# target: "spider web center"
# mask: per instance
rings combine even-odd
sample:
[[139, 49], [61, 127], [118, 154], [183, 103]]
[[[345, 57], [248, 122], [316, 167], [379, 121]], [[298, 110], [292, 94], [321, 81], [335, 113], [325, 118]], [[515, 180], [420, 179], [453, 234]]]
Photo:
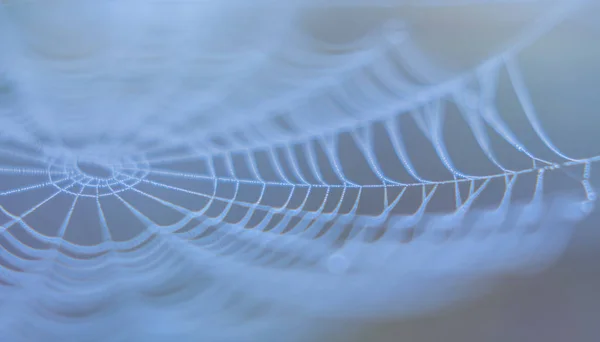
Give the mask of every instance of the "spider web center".
[[98, 179], [109, 179], [113, 178], [114, 173], [112, 167], [106, 165], [98, 162], [90, 161], [78, 160], [77, 165], [78, 169], [84, 174], [90, 177]]

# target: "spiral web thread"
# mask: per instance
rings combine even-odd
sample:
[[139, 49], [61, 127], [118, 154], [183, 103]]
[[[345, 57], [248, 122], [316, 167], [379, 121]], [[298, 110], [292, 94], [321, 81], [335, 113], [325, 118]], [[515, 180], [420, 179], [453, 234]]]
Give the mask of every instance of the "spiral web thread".
[[[424, 61], [407, 36], [397, 34], [358, 54], [341, 68], [335, 81], [307, 90], [301, 87], [294, 97], [302, 105], [273, 116], [266, 115], [210, 135], [166, 132], [161, 127], [180, 129], [190, 126], [185, 118], [175, 116], [165, 119], [185, 124], [149, 127], [134, 138], [146, 145], [113, 162], [49, 153], [26, 139], [4, 141], [0, 148], [0, 212], [1, 228], [0, 309], [10, 341], [78, 335], [82, 340], [102, 340], [108, 336], [144, 333], [159, 340], [163, 329], [184, 336], [208, 335], [210, 340], [237, 341], [263, 330], [300, 323], [283, 321], [277, 314], [290, 308], [316, 316], [344, 316], [357, 314], [410, 313], [428, 305], [409, 299], [419, 292], [431, 296], [433, 306], [461, 295], [442, 291], [419, 277], [423, 274], [446, 275], [446, 282], [459, 281], [453, 274], [484, 276], [545, 263], [560, 251], [573, 225], [588, 213], [597, 196], [589, 182], [592, 166], [600, 157], [571, 158], [556, 147], [542, 127], [517, 62], [518, 53], [554, 25], [568, 12], [560, 5], [504, 50], [467, 72], [448, 80], [434, 66]], [[493, 171], [481, 176], [464, 171], [448, 149], [444, 127], [450, 115], [459, 116]], [[530, 127], [552, 157], [548, 158], [524, 145], [500, 112], [496, 103], [500, 75], [504, 74]], [[407, 126], [429, 143], [445, 173], [441, 180], [429, 177], [414, 162], [416, 150], [406, 138]], [[545, 194], [549, 174], [564, 174], [582, 184], [583, 196], [572, 193]], [[528, 160], [529, 166], [513, 168], [496, 151], [499, 143]], [[453, 207], [449, 212], [430, 208], [437, 195], [452, 193]], [[476, 205], [487, 193], [502, 189], [504, 194], [492, 205]], [[528, 199], [513, 195], [520, 183], [532, 185]], [[336, 58], [304, 50], [303, 60]], [[402, 209], [407, 198], [417, 204], [410, 213]], [[383, 159], [380, 152], [384, 145], [394, 152]], [[48, 220], [49, 213], [64, 213], [61, 219]], [[369, 177], [358, 177], [358, 170], [368, 170]], [[108, 325], [121, 327], [112, 331], [101, 330]], [[30, 315], [37, 317], [33, 323], [22, 320]], [[387, 302], [402, 302], [402, 308]]]

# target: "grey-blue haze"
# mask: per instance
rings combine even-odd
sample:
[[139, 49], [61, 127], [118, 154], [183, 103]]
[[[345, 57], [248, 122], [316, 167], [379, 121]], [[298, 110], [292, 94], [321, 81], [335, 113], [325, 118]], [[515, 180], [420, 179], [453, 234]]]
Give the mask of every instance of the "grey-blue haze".
[[[151, 120], [129, 125], [138, 131], [95, 132], [91, 125], [89, 137], [59, 126], [79, 126], [88, 113], [75, 113], [73, 120], [42, 126], [20, 107], [19, 81], [7, 70], [1, 97], [2, 123], [22, 130], [1, 130], [0, 185], [2, 286], [0, 313], [8, 341], [132, 341], [194, 340], [222, 341], [280, 341], [318, 332], [318, 322], [347, 317], [374, 318], [411, 316], [432, 311], [486, 289], [485, 283], [500, 275], [538, 270], [560, 256], [575, 226], [592, 208], [596, 195], [589, 182], [598, 151], [588, 138], [598, 130], [580, 115], [564, 114], [568, 109], [584, 112], [593, 105], [594, 67], [576, 76], [571, 68], [561, 73], [563, 63], [527, 53], [583, 11], [569, 1], [534, 2], [531, 15], [498, 44], [471, 61], [451, 59], [442, 47], [456, 42], [427, 41], [428, 27], [408, 13], [405, 26], [389, 25], [387, 31], [376, 31], [361, 43], [383, 53], [371, 58], [365, 70], [334, 72], [322, 85], [298, 97], [263, 100], [271, 118], [244, 118], [246, 124], [236, 125], [232, 110], [214, 118], [193, 113], [158, 114], [162, 124], [153, 126]], [[286, 47], [299, 62], [317, 62], [328, 50], [305, 51], [307, 41]], [[238, 110], [261, 100], [263, 88], [249, 89], [224, 100], [239, 101]], [[312, 66], [294, 65], [283, 85], [310, 71]], [[276, 86], [280, 80], [275, 73], [256, 85]], [[579, 134], [561, 134], [566, 124], [577, 125]], [[544, 62], [552, 66], [551, 83], [538, 74], [547, 72]], [[565, 92], [565, 83], [572, 82], [579, 91]], [[324, 43], [319, 47], [347, 48], [343, 44]], [[325, 63], [325, 73], [341, 66]], [[327, 92], [337, 81], [343, 85]]]

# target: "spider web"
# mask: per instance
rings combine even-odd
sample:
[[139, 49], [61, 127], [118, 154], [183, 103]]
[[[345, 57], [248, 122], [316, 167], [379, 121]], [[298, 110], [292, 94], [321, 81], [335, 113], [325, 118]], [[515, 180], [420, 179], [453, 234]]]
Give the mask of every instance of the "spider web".
[[[267, 61], [275, 72], [256, 73], [262, 64], [254, 59], [233, 71], [230, 63], [216, 64], [212, 75], [227, 75], [225, 81], [194, 99], [177, 87], [169, 88], [168, 106], [151, 112], [146, 92], [129, 114], [86, 115], [72, 121], [29, 105], [38, 93], [12, 91], [11, 84], [20, 78], [6, 72], [8, 86], [0, 99], [2, 127], [0, 151], [0, 300], [3, 330], [10, 341], [94, 340], [169, 339], [222, 341], [276, 340], [306, 328], [305, 321], [295, 316], [322, 317], [408, 315], [435, 308], [470, 294], [476, 283], [504, 273], [536, 270], [555, 259], [562, 251], [574, 225], [589, 213], [597, 197], [589, 181], [593, 164], [600, 156], [573, 158], [562, 152], [545, 132], [517, 59], [520, 52], [566, 17], [575, 2], [563, 1], [550, 8], [508, 45], [468, 71], [454, 74], [436, 65], [417, 46], [403, 25], [389, 24], [372, 35], [345, 45], [327, 44], [296, 31], [288, 51], [279, 51]], [[507, 86], [530, 130], [516, 129], [499, 107], [497, 97], [507, 95]], [[232, 87], [245, 90], [224, 95], [218, 91]], [[468, 134], [471, 144], [457, 148]], [[558, 183], [567, 187], [547, 190]], [[250, 81], [235, 84], [240, 77]]]

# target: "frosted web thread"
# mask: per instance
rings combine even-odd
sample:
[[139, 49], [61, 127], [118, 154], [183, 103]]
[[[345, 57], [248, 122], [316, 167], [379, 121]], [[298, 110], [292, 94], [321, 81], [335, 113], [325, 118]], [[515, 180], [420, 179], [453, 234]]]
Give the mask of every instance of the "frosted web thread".
[[[13, 162], [0, 167], [0, 177], [10, 185], [0, 190], [2, 222], [1, 279], [3, 306], [22, 316], [43, 308], [65, 320], [75, 310], [101, 312], [97, 307], [108, 298], [133, 294], [133, 302], [152, 313], [147, 316], [174, 323], [191, 317], [207, 319], [200, 327], [239, 325], [230, 315], [239, 315], [251, 331], [269, 323], [282, 305], [296, 307], [315, 315], [344, 315], [372, 301], [377, 308], [383, 299], [423, 286], [418, 281], [398, 291], [398, 284], [413, 278], [393, 277], [428, 266], [430, 272], [494, 273], [524, 266], [504, 259], [526, 254], [537, 246], [549, 252], [531, 260], [532, 266], [559, 251], [571, 225], [583, 218], [596, 195], [588, 179], [599, 155], [581, 159], [569, 157], [553, 144], [539, 121], [512, 49], [481, 64], [474, 72], [444, 82], [430, 65], [411, 59], [411, 46], [395, 41], [368, 71], [343, 72], [350, 80], [318, 93], [288, 114], [251, 123], [241, 130], [221, 135], [218, 142], [211, 136], [192, 139], [188, 133], [157, 147], [152, 145], [113, 162], [50, 154], [28, 145], [28, 140], [8, 142], [0, 148], [1, 159]], [[462, 169], [447, 147], [445, 127], [449, 115], [461, 115], [479, 150], [496, 169], [496, 173], [474, 174]], [[500, 113], [495, 102], [499, 74], [505, 72], [527, 120], [540, 140], [553, 154], [551, 159], [525, 146]], [[425, 175], [416, 165], [402, 128], [410, 124], [431, 147], [447, 176], [438, 180]], [[546, 175], [580, 168], [583, 196], [545, 194]], [[178, 283], [197, 277], [203, 281], [189, 282], [193, 300], [175, 303], [168, 311], [148, 298], [161, 298], [165, 279]], [[67, 234], [83, 226], [72, 224], [75, 215], [84, 210], [95, 213], [100, 240], [89, 244], [78, 243]], [[144, 228], [129, 238], [116, 238], [109, 222], [116, 205], [129, 215], [121, 224], [136, 222]], [[514, 168], [497, 155], [493, 141], [500, 141], [530, 161], [530, 167]], [[49, 206], [65, 213], [54, 233], [42, 228], [36, 215]], [[442, 189], [451, 189], [454, 206], [449, 212], [427, 210]], [[357, 179], [342, 155], [350, 150], [371, 174], [369, 180]], [[475, 206], [491, 185], [501, 184], [505, 193], [495, 205]], [[529, 176], [534, 177], [529, 199], [514, 200], [513, 192], [520, 180]], [[398, 166], [395, 174], [380, 156], [378, 139], [387, 140]], [[40, 331], [60, 335], [74, 329], [43, 319], [35, 321]], [[420, 198], [413, 213], [402, 213], [402, 201], [412, 192]], [[115, 322], [135, 314], [134, 310], [109, 317], [100, 315], [92, 323]], [[83, 164], [95, 164], [109, 176], [94, 176], [84, 170]], [[361, 204], [377, 200], [376, 214], [362, 211]], [[319, 120], [339, 123], [331, 130], [318, 129]], [[496, 241], [492, 254], [484, 240], [478, 240], [479, 234]], [[427, 75], [419, 85], [401, 75]], [[474, 254], [481, 257], [476, 263], [482, 267], [470, 268]], [[547, 229], [548, 221], [565, 227]], [[17, 203], [34, 201], [23, 210]], [[498, 233], [507, 225], [513, 228], [503, 234]], [[422, 259], [406, 260], [412, 255], [422, 255]], [[409, 304], [400, 310], [418, 310]], [[377, 280], [387, 280], [372, 289]], [[405, 100], [408, 93], [417, 98]], [[152, 131], [151, 139], [161, 135]], [[376, 81], [364, 75], [376, 75]]]

